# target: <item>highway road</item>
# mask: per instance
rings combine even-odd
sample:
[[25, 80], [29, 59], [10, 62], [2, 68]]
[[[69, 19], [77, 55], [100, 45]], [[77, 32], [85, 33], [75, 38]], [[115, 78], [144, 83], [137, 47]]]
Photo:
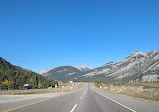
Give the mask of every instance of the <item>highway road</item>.
[[83, 88], [82, 89], [67, 93], [60, 94], [56, 96], [51, 97], [47, 98], [49, 97], [44, 98], [44, 97], [14, 102], [0, 104], [0, 108], [2, 112], [4, 111], [7, 112], [159, 112], [159, 105], [138, 100], [122, 96], [117, 95], [98, 90], [92, 87], [91, 88], [89, 84], [85, 84], [87, 85]]

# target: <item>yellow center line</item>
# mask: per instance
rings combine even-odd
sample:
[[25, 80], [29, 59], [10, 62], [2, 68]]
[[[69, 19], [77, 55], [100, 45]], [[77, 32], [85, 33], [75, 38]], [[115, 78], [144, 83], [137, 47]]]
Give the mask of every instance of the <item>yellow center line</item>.
[[[36, 104], [41, 102], [44, 102], [44, 101], [50, 100], [50, 99], [56, 98], [67, 94], [59, 95], [59, 96], [52, 97], [47, 99], [39, 101], [30, 104], [24, 105], [24, 106], [17, 107], [18, 108], [10, 109], [10, 110], [7, 110], [2, 112], [9, 112], [14, 110], [16, 110], [21, 108], [23, 108], [34, 104]], [[68, 93], [67, 93], [68, 94]]]

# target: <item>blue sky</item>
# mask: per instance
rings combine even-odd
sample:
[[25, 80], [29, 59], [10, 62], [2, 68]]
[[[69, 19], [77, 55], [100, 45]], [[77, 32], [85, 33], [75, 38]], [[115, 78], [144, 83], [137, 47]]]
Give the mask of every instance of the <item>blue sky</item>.
[[13, 64], [38, 72], [42, 69], [48, 68], [52, 68], [64, 65], [70, 65], [74, 66], [78, 65], [85, 64], [92, 67], [97, 67], [102, 65], [110, 61], [118, 62], [125, 58], [129, 55], [135, 51], [147, 52], [159, 49], [159, 0], [33, 0], [0, 0], [0, 56]]

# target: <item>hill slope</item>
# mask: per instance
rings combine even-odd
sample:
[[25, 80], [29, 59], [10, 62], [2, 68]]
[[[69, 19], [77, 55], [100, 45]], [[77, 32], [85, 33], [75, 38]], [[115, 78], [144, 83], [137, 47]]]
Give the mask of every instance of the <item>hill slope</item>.
[[4, 59], [0, 57], [0, 89], [20, 89], [24, 87], [22, 86], [26, 83], [31, 83], [33, 87], [34, 88], [38, 88], [43, 87], [41, 88], [48, 87], [50, 85], [54, 85], [55, 81], [50, 81], [36, 73], [28, 70], [26, 69], [20, 68], [22, 67], [15, 66], [11, 64]]
[[62, 67], [58, 67], [51, 70], [43, 74], [40, 74], [43, 76], [49, 78], [47, 79], [55, 80], [64, 81], [68, 81], [73, 80], [73, 79], [78, 77], [84, 74], [83, 73], [83, 72], [79, 70], [74, 67], [70, 66], [60, 66]]

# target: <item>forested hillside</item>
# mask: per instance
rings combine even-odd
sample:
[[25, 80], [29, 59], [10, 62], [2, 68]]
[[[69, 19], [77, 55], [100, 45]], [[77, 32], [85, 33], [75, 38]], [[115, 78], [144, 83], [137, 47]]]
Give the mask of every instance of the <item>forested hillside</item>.
[[22, 89], [24, 84], [28, 83], [33, 85], [31, 86], [34, 88], [42, 88], [49, 87], [51, 84], [53, 87], [56, 82], [51, 80], [48, 80], [42, 76], [41, 76], [38, 74], [34, 72], [30, 71], [26, 69], [20, 68], [22, 67], [15, 66], [11, 64], [4, 59], [0, 57], [0, 89]]

